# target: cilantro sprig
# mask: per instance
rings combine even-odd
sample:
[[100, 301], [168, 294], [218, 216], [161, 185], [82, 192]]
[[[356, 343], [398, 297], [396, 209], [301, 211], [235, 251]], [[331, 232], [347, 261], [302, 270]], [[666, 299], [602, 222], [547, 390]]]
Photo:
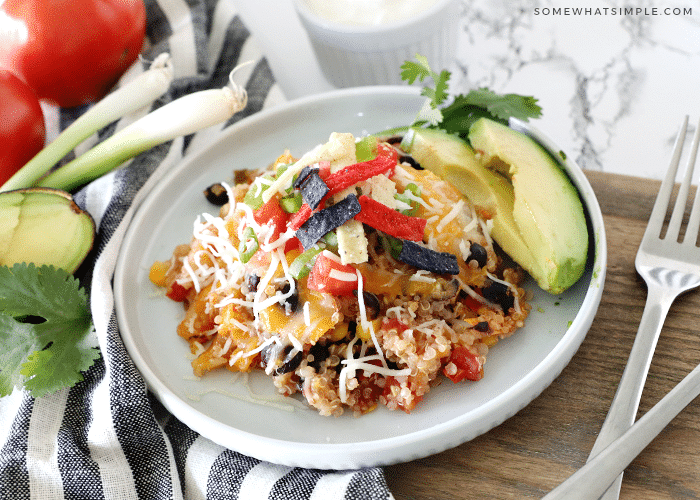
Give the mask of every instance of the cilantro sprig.
[[0, 266], [0, 397], [11, 394], [14, 387], [23, 388], [37, 398], [74, 385], [83, 380], [81, 372], [87, 370], [100, 355], [93, 333], [93, 325], [86, 292], [80, 288], [78, 280], [64, 270], [53, 267], [22, 263], [12, 267]]
[[515, 94], [498, 94], [486, 88], [473, 89], [467, 93], [454, 96], [451, 103], [444, 105], [449, 97], [449, 81], [452, 74], [445, 69], [438, 73], [431, 69], [426, 57], [418, 54], [415, 61], [405, 61], [401, 68], [401, 79], [412, 85], [417, 80], [422, 83], [428, 78], [432, 80], [433, 86], [425, 85], [420, 93], [428, 98], [416, 118], [413, 125], [417, 125], [443, 129], [447, 132], [458, 135], [466, 140], [470, 126], [481, 117], [486, 117], [507, 125], [509, 118], [513, 117], [524, 121], [541, 116], [541, 108], [534, 97]]

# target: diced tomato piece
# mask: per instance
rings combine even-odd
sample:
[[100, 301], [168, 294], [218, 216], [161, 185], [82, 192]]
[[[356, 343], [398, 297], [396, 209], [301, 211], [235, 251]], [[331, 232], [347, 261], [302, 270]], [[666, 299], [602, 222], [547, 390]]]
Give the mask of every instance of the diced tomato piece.
[[175, 281], [171, 284], [166, 293], [167, 297], [174, 301], [183, 302], [186, 298], [190, 290], [181, 285]]
[[386, 331], [393, 330], [394, 328], [397, 332], [401, 333], [407, 329], [407, 325], [403, 323], [403, 322], [396, 318], [386, 319], [382, 324], [382, 329]]
[[386, 380], [382, 396], [388, 400], [390, 399], [396, 402], [398, 407], [406, 413], [410, 413], [418, 403], [422, 401], [423, 397], [413, 394], [413, 397], [407, 405], [405, 401], [396, 398], [395, 393], [398, 394], [401, 390], [401, 384], [392, 376], [388, 376]]
[[483, 379], [483, 367], [479, 361], [477, 356], [464, 346], [456, 345], [452, 350], [448, 363], [453, 363], [457, 368], [457, 373], [449, 374], [446, 367], [443, 371], [446, 376], [455, 383], [465, 380], [477, 381]]
[[303, 246], [298, 238], [294, 237], [292, 237], [286, 242], [284, 250], [285, 254], [292, 250], [297, 250], [301, 253], [304, 251]]
[[484, 305], [481, 302], [474, 298], [470, 296], [467, 296], [462, 300], [465, 305], [471, 310], [478, 313], [479, 309]]
[[289, 214], [283, 210], [277, 197], [271, 199], [256, 210], [253, 213], [254, 220], [261, 225], [265, 224], [274, 225], [273, 235], [269, 241], [274, 241], [278, 238], [280, 234], [286, 230]]
[[338, 296], [351, 296], [358, 285], [357, 279], [342, 279], [356, 274], [356, 268], [351, 265], [344, 265], [333, 258], [327, 256], [325, 250], [317, 257], [308, 279], [307, 286], [309, 289]]

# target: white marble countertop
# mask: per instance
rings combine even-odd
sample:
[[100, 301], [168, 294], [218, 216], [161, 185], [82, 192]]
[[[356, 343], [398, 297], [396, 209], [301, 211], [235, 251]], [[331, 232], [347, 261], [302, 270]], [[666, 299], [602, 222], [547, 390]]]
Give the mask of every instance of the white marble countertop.
[[[452, 66], [451, 92], [458, 93], [484, 86], [501, 93], [511, 92], [536, 96], [543, 109], [543, 116], [534, 124], [572, 157], [582, 168], [661, 179], [668, 165], [674, 140], [684, 115], [690, 115], [689, 134], [694, 132], [700, 116], [700, 2], [696, 0], [627, 0], [623, 2], [607, 0], [573, 2], [566, 0], [462, 0], [460, 32], [456, 59]], [[267, 56], [282, 89], [288, 99], [326, 91], [333, 88], [324, 78], [290, 0], [234, 0], [239, 12]], [[620, 14], [620, 5], [634, 10], [631, 14]], [[575, 10], [591, 9], [577, 14]], [[685, 150], [690, 150], [688, 138]]]

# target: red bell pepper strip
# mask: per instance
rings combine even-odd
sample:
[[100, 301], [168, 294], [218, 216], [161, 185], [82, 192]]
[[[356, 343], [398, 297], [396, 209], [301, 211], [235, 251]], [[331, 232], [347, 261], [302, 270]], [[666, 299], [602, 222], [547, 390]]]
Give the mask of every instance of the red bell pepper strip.
[[[337, 260], [326, 255], [326, 250], [318, 255], [309, 275], [307, 282], [307, 287], [312, 290], [337, 296], [352, 296], [358, 285], [356, 274], [356, 268], [351, 265], [344, 265]], [[345, 277], [350, 278], [350, 275], [355, 276], [355, 279], [342, 279]]]
[[[378, 147], [378, 153], [375, 159], [351, 165], [331, 174], [329, 161], [319, 162], [319, 175], [330, 189], [318, 205], [317, 210], [324, 209], [325, 201], [329, 197], [357, 183], [383, 173], [392, 175], [398, 159], [398, 152], [388, 144], [380, 143]], [[305, 202], [299, 210], [289, 218], [288, 227], [296, 231], [306, 222], [315, 211]]]
[[319, 171], [319, 176], [325, 181], [328, 177], [330, 174], [330, 161], [321, 161], [318, 163]]
[[274, 241], [286, 230], [289, 214], [284, 211], [280, 205], [278, 197], [274, 197], [253, 212], [253, 217], [256, 222], [261, 225], [267, 224], [270, 225], [274, 225], [273, 234], [269, 241]]
[[483, 379], [483, 367], [479, 361], [477, 356], [463, 346], [457, 345], [452, 350], [449, 360], [449, 362], [454, 364], [457, 368], [456, 372], [452, 374], [448, 373], [447, 368], [443, 369], [444, 374], [455, 383], [457, 383], [465, 379], [475, 381]]
[[404, 240], [418, 241], [422, 241], [426, 224], [426, 219], [405, 215], [365, 195], [363, 195], [358, 198], [361, 208], [360, 213], [355, 216], [355, 219], [393, 237]]
[[309, 218], [312, 215], [313, 211], [309, 205], [305, 203], [303, 203], [300, 209], [295, 213], [291, 215], [288, 221], [288, 227], [295, 231], [299, 229]]
[[328, 176], [325, 181], [330, 190], [327, 196], [331, 196], [362, 181], [366, 180], [376, 175], [383, 174], [391, 176], [397, 163], [398, 155], [397, 151], [389, 145], [381, 142], [378, 146], [378, 152], [376, 158], [368, 161], [350, 165]]

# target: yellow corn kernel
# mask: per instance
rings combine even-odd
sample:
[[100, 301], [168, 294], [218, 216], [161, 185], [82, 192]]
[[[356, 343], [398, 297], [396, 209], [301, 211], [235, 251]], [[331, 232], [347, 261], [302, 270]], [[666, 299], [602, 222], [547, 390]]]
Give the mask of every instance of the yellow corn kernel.
[[[256, 357], [257, 356], [246, 356], [245, 354], [259, 347], [259, 342], [257, 338], [249, 337], [244, 341], [242, 342], [231, 351], [229, 358], [236, 356], [237, 357], [232, 366], [229, 361], [228, 369], [232, 371], [237, 371], [246, 372], [251, 371], [253, 363]], [[244, 355], [238, 356], [241, 351]]]
[[349, 329], [349, 323], [341, 323], [334, 328], [330, 333], [330, 340], [334, 342], [339, 341], [347, 337]]
[[418, 295], [425, 296], [430, 295], [433, 291], [439, 284], [436, 282], [415, 281], [408, 280], [405, 285], [404, 292], [407, 295]]
[[[363, 327], [361, 322], [357, 324], [356, 333], [357, 336], [364, 341], [371, 341], [371, 332], [368, 325], [367, 330]], [[381, 326], [382, 322], [382, 318], [378, 318], [369, 322], [371, 324], [372, 328], [375, 333], [378, 331]]]
[[170, 263], [166, 261], [164, 262], [156, 261], [151, 267], [149, 271], [149, 280], [157, 286], [162, 287], [166, 287], [166, 274], [170, 267]]
[[481, 339], [481, 342], [490, 348], [494, 346], [499, 340], [498, 336], [496, 335], [490, 335], [492, 336], [488, 336]]

